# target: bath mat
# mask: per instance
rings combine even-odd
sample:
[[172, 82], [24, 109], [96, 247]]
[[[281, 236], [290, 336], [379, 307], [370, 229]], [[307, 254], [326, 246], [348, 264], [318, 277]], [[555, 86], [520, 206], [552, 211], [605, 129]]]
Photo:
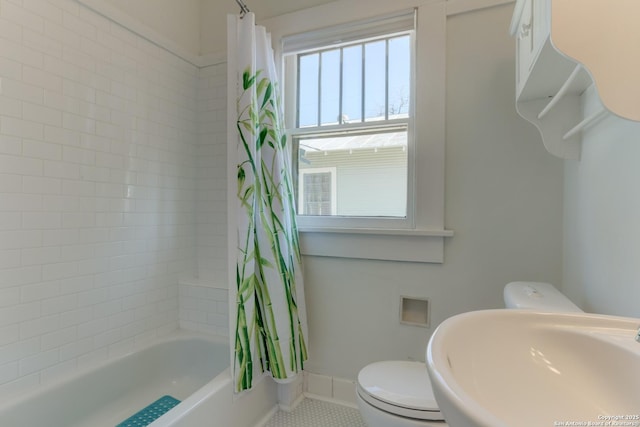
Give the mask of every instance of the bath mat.
[[114, 427], [143, 427], [147, 426], [181, 402], [169, 395], [165, 395], [116, 426]]

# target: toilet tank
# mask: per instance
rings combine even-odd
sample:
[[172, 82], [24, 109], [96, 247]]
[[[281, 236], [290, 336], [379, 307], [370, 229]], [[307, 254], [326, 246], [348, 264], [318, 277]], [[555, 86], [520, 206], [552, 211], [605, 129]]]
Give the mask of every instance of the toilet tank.
[[513, 282], [506, 285], [504, 289], [504, 299], [506, 308], [535, 310], [539, 311], [562, 312], [582, 312], [582, 310], [578, 307], [552, 285], [548, 283], [536, 282]]

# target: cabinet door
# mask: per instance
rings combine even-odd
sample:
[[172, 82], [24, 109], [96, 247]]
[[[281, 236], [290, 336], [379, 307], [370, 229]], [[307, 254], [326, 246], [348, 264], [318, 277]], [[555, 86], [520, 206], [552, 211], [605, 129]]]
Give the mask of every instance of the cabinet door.
[[523, 85], [526, 81], [533, 61], [535, 50], [533, 28], [533, 0], [527, 0], [521, 16], [516, 39], [517, 41], [517, 61], [516, 82], [519, 94]]
[[551, 6], [551, 0], [532, 0], [532, 10], [533, 12], [532, 23], [533, 50], [536, 57], [538, 52], [549, 36], [550, 32]]

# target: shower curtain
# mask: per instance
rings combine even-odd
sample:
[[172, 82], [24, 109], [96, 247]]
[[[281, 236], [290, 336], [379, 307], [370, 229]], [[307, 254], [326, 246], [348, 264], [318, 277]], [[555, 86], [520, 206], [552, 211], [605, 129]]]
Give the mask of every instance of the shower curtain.
[[230, 308], [232, 369], [236, 393], [251, 388], [254, 381], [264, 373], [269, 373], [276, 381], [289, 382], [300, 372], [307, 357], [306, 337], [307, 333], [301, 262], [290, 166], [291, 152], [283, 127], [280, 97], [270, 38], [264, 27], [255, 26], [253, 13], [247, 13], [242, 17], [229, 15], [228, 20], [228, 127], [229, 141], [228, 145], [229, 173], [229, 214], [230, 232], [230, 277], [236, 277], [235, 285], [230, 286]]

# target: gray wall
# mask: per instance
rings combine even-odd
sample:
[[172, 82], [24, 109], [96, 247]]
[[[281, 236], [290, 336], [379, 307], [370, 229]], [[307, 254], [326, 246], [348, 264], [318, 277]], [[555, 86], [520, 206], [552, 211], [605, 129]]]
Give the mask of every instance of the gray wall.
[[[638, 260], [640, 253], [640, 169], [640, 123], [634, 123], [610, 116], [585, 132], [582, 147], [582, 157], [580, 161], [565, 161], [564, 237], [565, 241], [565, 260], [563, 290], [584, 309], [591, 312], [640, 317], [640, 271]], [[598, 101], [590, 91], [586, 99], [586, 108], [592, 108]]]
[[[428, 337], [440, 322], [455, 314], [471, 310], [502, 307], [502, 289], [506, 283], [516, 280], [538, 280], [559, 284], [562, 276], [562, 162], [546, 153], [535, 128], [517, 116], [514, 105], [514, 42], [507, 34], [513, 6], [507, 5], [454, 16], [448, 18], [447, 59], [446, 228], [455, 230], [455, 236], [446, 241], [444, 265], [308, 257], [304, 259], [307, 306], [309, 317], [311, 357], [306, 367], [310, 372], [353, 379], [361, 367], [372, 361], [386, 359], [423, 359]], [[400, 325], [398, 319], [400, 295], [430, 298], [432, 303], [431, 328]]]

